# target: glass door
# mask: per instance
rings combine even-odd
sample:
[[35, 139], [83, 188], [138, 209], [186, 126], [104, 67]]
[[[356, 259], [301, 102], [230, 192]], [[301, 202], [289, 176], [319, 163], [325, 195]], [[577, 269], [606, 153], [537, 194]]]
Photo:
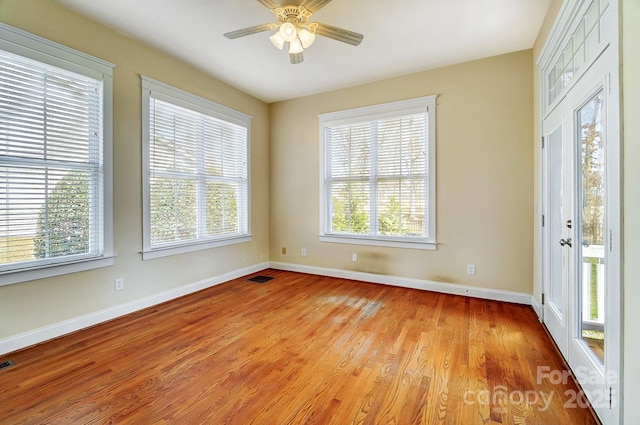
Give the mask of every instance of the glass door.
[[574, 185], [573, 190], [575, 202], [574, 226], [575, 234], [573, 249], [574, 276], [569, 287], [569, 343], [567, 360], [584, 392], [583, 396], [591, 405], [604, 424], [617, 423], [617, 406], [619, 398], [620, 320], [620, 276], [619, 272], [620, 244], [618, 235], [620, 226], [619, 171], [619, 153], [616, 149], [616, 141], [619, 137], [615, 119], [616, 104], [609, 91], [610, 79], [614, 77], [608, 67], [608, 49], [589, 69], [565, 98], [567, 115], [571, 117], [571, 137], [574, 154]]
[[621, 278], [622, 226], [619, 53], [619, 4], [610, 0], [577, 0], [564, 3], [540, 57], [543, 151], [541, 193], [542, 226], [540, 231], [542, 274], [542, 319], [580, 384], [580, 392], [572, 399], [583, 406], [590, 404], [604, 425], [620, 423], [621, 361]]
[[604, 94], [601, 90], [576, 111], [576, 138], [579, 150], [578, 177], [578, 218], [580, 222], [577, 231], [580, 238], [578, 249], [579, 266], [577, 283], [580, 302], [580, 311], [578, 323], [578, 335], [600, 365], [604, 365], [605, 349], [605, 316], [606, 258], [605, 252], [606, 230], [605, 224], [606, 218], [606, 142], [604, 131]]

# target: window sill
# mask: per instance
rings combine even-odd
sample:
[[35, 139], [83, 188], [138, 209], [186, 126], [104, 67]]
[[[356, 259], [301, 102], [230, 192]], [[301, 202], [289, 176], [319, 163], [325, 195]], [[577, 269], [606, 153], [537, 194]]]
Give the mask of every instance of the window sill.
[[90, 270], [93, 269], [107, 267], [114, 265], [115, 256], [102, 256], [104, 257], [93, 258], [55, 264], [49, 264], [18, 270], [4, 272], [0, 277], [0, 286], [8, 285], [28, 281], [47, 278], [67, 274]]
[[323, 242], [338, 243], [362, 245], [376, 246], [413, 249], [426, 250], [431, 250], [433, 251], [437, 249], [437, 243], [433, 242], [404, 240], [392, 240], [361, 238], [352, 236], [320, 235], [320, 241]]
[[142, 254], [142, 259], [147, 260], [186, 253], [236, 244], [250, 242], [252, 238], [251, 235], [245, 235], [226, 239], [220, 239], [213, 241], [191, 243], [177, 246], [175, 245], [164, 247], [159, 247], [143, 251]]

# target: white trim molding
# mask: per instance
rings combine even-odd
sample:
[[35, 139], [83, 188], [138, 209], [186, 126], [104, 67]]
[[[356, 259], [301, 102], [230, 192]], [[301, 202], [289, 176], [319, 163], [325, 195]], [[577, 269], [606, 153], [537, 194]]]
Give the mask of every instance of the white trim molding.
[[[143, 240], [142, 260], [146, 260], [251, 241], [251, 142], [251, 116], [183, 90], [152, 79], [140, 74], [142, 93], [142, 106]], [[152, 183], [154, 177], [175, 181], [182, 179], [194, 183], [197, 202], [186, 210], [196, 209], [195, 234], [184, 239], [176, 240], [153, 241], [152, 228], [153, 224]], [[165, 126], [167, 117], [172, 117], [176, 112], [174, 108], [187, 110], [188, 122], [199, 122], [198, 126], [194, 127], [182, 120], [178, 127], [193, 130], [199, 126], [211, 130], [215, 128], [224, 128], [223, 135], [215, 137], [215, 143], [210, 140], [206, 143], [202, 130], [198, 131], [188, 160], [197, 164], [194, 169], [187, 171], [168, 168], [161, 160], [159, 164], [154, 164], [152, 152], [155, 148], [155, 138], [151, 131], [154, 126], [158, 134], [166, 132], [170, 134], [176, 131], [172, 126]], [[207, 230], [206, 182], [238, 185], [234, 192], [238, 205], [235, 232], [210, 234]], [[222, 144], [229, 145], [236, 152], [224, 167], [234, 168], [235, 172], [218, 176], [209, 169], [212, 165], [205, 160], [209, 148], [221, 149]], [[179, 138], [173, 149], [184, 149], [183, 142], [191, 144]], [[168, 112], [160, 112], [167, 106], [171, 107]], [[161, 108], [156, 102], [164, 103], [165, 107]]]
[[533, 306], [534, 298], [531, 294], [501, 290], [425, 280], [384, 275], [347, 270], [326, 268], [288, 263], [276, 262], [271, 262], [269, 267], [274, 269], [288, 271], [355, 280], [364, 282], [382, 284], [406, 288], [424, 290], [448, 294], [480, 298], [490, 300], [507, 302]]
[[536, 297], [532, 295], [531, 298], [531, 305], [538, 317], [540, 322], [543, 322], [543, 319], [541, 306]]
[[269, 263], [265, 262], [232, 271], [210, 278], [189, 284], [147, 297], [80, 316], [5, 338], [0, 340], [0, 354], [5, 354], [59, 337], [92, 326], [150, 307], [235, 279], [269, 268]]
[[[319, 176], [320, 189], [319, 236], [321, 242], [340, 243], [431, 250], [437, 250], [436, 231], [436, 145], [436, 123], [437, 95], [426, 96], [356, 108], [319, 114], [319, 155], [320, 159]], [[424, 137], [426, 157], [424, 171], [421, 166], [407, 175], [408, 171], [393, 171], [398, 175], [390, 175], [380, 170], [377, 164], [380, 153], [377, 150], [377, 129], [380, 120], [397, 120], [398, 125], [404, 116], [420, 115], [419, 121], [424, 124], [424, 134], [420, 133]], [[425, 186], [421, 194], [416, 188], [415, 192], [424, 198], [424, 203], [416, 201], [419, 205], [418, 212], [424, 207], [424, 230], [421, 235], [383, 235], [374, 224], [378, 222], [381, 209], [377, 202], [378, 181], [382, 178], [419, 181]], [[356, 182], [369, 186], [370, 208], [366, 213], [370, 227], [367, 233], [361, 234], [349, 231], [337, 231], [333, 229], [333, 211], [331, 190], [332, 184], [343, 184], [349, 182]], [[370, 158], [366, 160], [368, 171], [354, 175], [342, 175], [339, 171], [336, 176], [331, 168], [333, 155], [329, 152], [340, 144], [341, 137], [336, 136], [336, 141], [330, 135], [334, 129], [340, 133], [348, 127], [366, 125], [372, 132], [362, 139], [370, 152]], [[399, 143], [402, 137], [391, 137], [389, 143]]]
[[[16, 60], [23, 64], [27, 61], [29, 68], [41, 75], [48, 72], [78, 74], [77, 78], [88, 78], [93, 80], [92, 87], [86, 86], [87, 93], [96, 93], [95, 106], [91, 107], [88, 103], [83, 106], [92, 111], [89, 115], [95, 114], [97, 122], [88, 125], [95, 133], [86, 144], [95, 148], [102, 160], [85, 158], [79, 162], [66, 158], [68, 162], [62, 161], [55, 161], [58, 165], [64, 162], [63, 170], [82, 169], [91, 174], [93, 183], [102, 188], [95, 191], [89, 203], [99, 214], [92, 215], [92, 227], [96, 230], [91, 232], [89, 253], [76, 254], [64, 253], [54, 258], [34, 258], [21, 262], [11, 262], [3, 265], [3, 269], [0, 275], [0, 286], [13, 284], [99, 268], [108, 267], [114, 265], [113, 237], [113, 76], [116, 65], [101, 59], [46, 39], [0, 22], [0, 51], [19, 56]], [[52, 162], [32, 158], [26, 159], [22, 157], [9, 154], [5, 159], [5, 163], [33, 167], [42, 170], [47, 166], [52, 167]], [[44, 145], [35, 143], [31, 147], [44, 149]], [[27, 229], [23, 236], [32, 236], [31, 230]], [[32, 214], [19, 211], [17, 215], [23, 216]], [[45, 86], [35, 89], [42, 92]]]

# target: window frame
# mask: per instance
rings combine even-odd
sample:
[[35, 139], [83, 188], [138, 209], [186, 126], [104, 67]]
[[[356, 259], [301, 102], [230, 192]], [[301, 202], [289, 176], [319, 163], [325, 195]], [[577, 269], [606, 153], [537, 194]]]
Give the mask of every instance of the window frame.
[[[344, 243], [350, 244], [431, 250], [435, 250], [437, 246], [436, 237], [436, 95], [427, 96], [333, 112], [319, 114], [320, 166], [320, 203], [319, 238], [321, 242]], [[425, 212], [428, 216], [427, 238], [390, 237], [375, 235], [340, 234], [331, 232], [330, 204], [327, 193], [328, 166], [327, 149], [327, 129], [334, 126], [371, 121], [426, 112], [428, 117], [427, 142], [428, 157], [427, 170], [428, 181]]]
[[110, 266], [114, 265], [113, 240], [113, 158], [112, 154], [113, 116], [113, 74], [114, 64], [0, 22], [0, 50], [15, 54], [40, 63], [86, 76], [102, 81], [102, 159], [102, 192], [97, 204], [102, 211], [102, 220], [99, 232], [102, 236], [101, 251], [98, 255], [82, 256], [75, 254], [67, 258], [45, 259], [36, 264], [5, 270], [0, 273], [0, 286]]
[[[251, 229], [251, 151], [250, 147], [251, 133], [251, 116], [219, 104], [140, 74], [142, 89], [142, 127], [143, 211], [143, 244], [142, 259], [146, 260], [230, 245], [249, 242], [252, 238]], [[151, 205], [150, 182], [151, 173], [150, 154], [150, 101], [151, 97], [213, 117], [246, 128], [246, 174], [247, 180], [246, 197], [246, 232], [212, 239], [197, 239], [188, 241], [164, 244], [160, 246], [152, 246], [151, 239]]]

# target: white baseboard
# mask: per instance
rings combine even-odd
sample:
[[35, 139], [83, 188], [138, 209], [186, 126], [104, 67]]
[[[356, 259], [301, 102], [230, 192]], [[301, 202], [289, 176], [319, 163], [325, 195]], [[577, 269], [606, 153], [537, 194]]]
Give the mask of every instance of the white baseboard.
[[537, 299], [532, 294], [531, 299], [531, 304], [537, 315], [540, 321], [542, 322], [543, 318], [542, 314], [541, 305], [539, 304]]
[[533, 305], [534, 297], [530, 294], [511, 291], [499, 290], [424, 280], [391, 276], [338, 269], [334, 269], [278, 262], [271, 262], [270, 267], [275, 269], [305, 273], [317, 275], [350, 279], [355, 280], [430, 291], [481, 298], [491, 300], [508, 302], [527, 305]]
[[208, 288], [230, 280], [263, 270], [269, 267], [269, 262], [264, 262], [220, 275], [147, 297], [143, 299], [130, 302], [56, 323], [0, 340], [0, 354], [5, 354], [73, 332], [128, 314]]

